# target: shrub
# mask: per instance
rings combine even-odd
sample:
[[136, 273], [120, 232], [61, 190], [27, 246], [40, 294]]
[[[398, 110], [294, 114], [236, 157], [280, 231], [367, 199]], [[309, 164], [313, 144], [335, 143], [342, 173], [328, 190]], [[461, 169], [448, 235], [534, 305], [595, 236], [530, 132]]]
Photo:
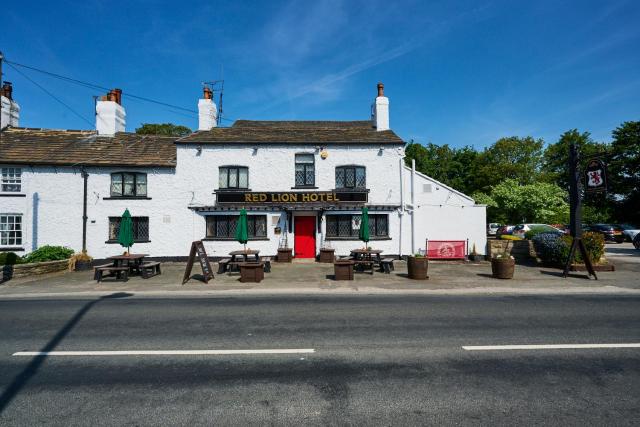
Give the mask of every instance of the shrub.
[[[582, 238], [586, 250], [589, 257], [593, 263], [598, 263], [604, 253], [604, 237], [602, 234], [593, 232], [584, 232]], [[562, 255], [563, 263], [567, 260], [573, 240], [572, 236], [566, 235], [561, 237], [564, 243], [563, 248]], [[575, 258], [575, 262], [579, 263], [583, 263], [584, 261], [579, 250], [576, 250]]]
[[11, 265], [18, 264], [22, 262], [22, 260], [18, 255], [13, 252], [0, 252], [0, 265]]
[[47, 245], [41, 247], [27, 255], [23, 258], [24, 262], [28, 263], [50, 261], [59, 260], [69, 259], [74, 252], [72, 249], [60, 246], [51, 246]]
[[562, 265], [567, 256], [564, 253], [566, 244], [557, 233], [540, 233], [532, 237], [533, 244], [538, 257], [547, 265]]

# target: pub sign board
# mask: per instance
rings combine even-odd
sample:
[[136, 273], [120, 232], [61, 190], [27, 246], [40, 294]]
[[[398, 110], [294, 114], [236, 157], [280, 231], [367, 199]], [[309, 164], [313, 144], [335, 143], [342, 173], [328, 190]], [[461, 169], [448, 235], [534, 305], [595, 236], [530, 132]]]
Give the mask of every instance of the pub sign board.
[[598, 158], [593, 158], [588, 161], [584, 174], [585, 176], [585, 191], [590, 193], [603, 192], [607, 190], [606, 168], [603, 161]]
[[366, 203], [368, 199], [368, 191], [360, 191], [339, 192], [331, 191], [309, 192], [225, 192], [216, 192], [216, 197], [217, 203], [227, 203], [251, 205], [313, 204], [330, 205], [342, 203]]

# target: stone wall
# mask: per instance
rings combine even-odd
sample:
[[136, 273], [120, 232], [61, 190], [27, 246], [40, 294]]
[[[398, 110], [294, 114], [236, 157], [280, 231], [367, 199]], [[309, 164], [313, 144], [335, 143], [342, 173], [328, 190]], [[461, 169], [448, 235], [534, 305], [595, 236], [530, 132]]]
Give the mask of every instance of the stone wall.
[[13, 278], [19, 278], [28, 276], [37, 275], [63, 271], [68, 269], [68, 260], [61, 260], [59, 261], [53, 261], [33, 263], [0, 266], [0, 283], [7, 281]]
[[533, 242], [529, 240], [500, 240], [492, 239], [487, 242], [488, 249], [487, 252], [492, 258], [499, 254], [506, 252], [514, 257], [514, 258], [523, 260], [537, 257], [533, 246]]

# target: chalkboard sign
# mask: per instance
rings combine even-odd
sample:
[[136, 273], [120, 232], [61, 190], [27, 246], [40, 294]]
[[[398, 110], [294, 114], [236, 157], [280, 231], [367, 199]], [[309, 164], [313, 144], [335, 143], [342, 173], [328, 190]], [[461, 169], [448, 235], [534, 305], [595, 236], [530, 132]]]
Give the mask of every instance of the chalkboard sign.
[[203, 274], [203, 281], [207, 284], [209, 280], [214, 278], [211, 266], [202, 241], [193, 241], [191, 247], [190, 254], [188, 260], [182, 284], [186, 283], [191, 277], [191, 273], [196, 256], [197, 257], [201, 266]]

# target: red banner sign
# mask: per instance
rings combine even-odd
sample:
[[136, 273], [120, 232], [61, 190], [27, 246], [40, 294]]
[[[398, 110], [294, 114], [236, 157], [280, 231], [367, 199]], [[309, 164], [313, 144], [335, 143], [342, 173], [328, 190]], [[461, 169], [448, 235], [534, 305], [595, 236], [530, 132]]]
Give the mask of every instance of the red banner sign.
[[433, 240], [428, 240], [426, 245], [427, 249], [427, 257], [431, 259], [462, 259], [466, 258], [466, 241], [455, 241]]

